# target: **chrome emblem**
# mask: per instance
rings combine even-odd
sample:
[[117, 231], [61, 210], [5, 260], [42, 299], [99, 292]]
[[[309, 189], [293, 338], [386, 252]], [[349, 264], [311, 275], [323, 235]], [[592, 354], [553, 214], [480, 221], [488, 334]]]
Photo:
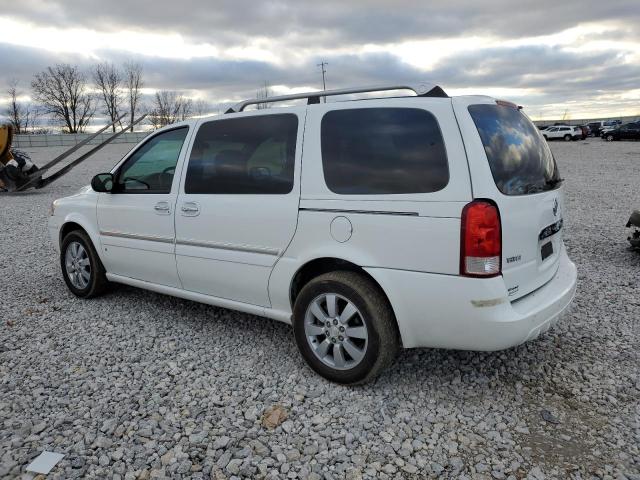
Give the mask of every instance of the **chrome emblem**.
[[558, 208], [558, 202], [557, 197], [555, 200], [554, 198], [553, 211], [554, 216], [557, 216]]

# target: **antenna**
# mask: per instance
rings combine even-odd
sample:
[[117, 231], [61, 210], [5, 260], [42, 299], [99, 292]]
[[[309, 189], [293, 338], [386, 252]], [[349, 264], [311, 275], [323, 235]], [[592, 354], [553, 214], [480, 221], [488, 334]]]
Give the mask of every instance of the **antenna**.
[[[317, 64], [318, 67], [321, 67], [322, 77], [323, 87], [323, 91], [326, 91], [326, 84], [325, 77], [326, 71], [325, 66], [329, 64], [323, 60], [321, 63]], [[326, 102], [326, 97], [323, 97], [323, 100], [325, 104]]]

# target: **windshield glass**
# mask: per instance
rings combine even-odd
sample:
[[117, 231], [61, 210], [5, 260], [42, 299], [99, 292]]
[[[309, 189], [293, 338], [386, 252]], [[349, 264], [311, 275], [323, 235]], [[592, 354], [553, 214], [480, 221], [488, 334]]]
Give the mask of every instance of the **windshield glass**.
[[534, 125], [519, 109], [504, 105], [480, 104], [468, 106], [468, 109], [482, 140], [493, 177], [497, 187], [504, 195], [524, 195], [557, 188], [561, 181], [556, 163], [547, 143]]

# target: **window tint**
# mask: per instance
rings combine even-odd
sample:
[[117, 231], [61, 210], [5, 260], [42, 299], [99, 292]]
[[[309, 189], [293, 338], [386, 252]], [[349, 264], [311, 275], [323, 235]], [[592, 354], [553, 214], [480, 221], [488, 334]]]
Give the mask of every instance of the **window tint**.
[[447, 185], [449, 178], [448, 163], [442, 135], [435, 117], [425, 110], [406, 108], [362, 108], [331, 111], [324, 115], [321, 124], [321, 142], [324, 177], [328, 188], [335, 193], [348, 195], [353, 194], [401, 194], [434, 192], [442, 189]]
[[182, 127], [155, 135], [130, 156], [120, 169], [117, 176], [115, 192], [136, 193], [166, 193], [170, 192], [176, 165], [180, 152], [188, 131], [188, 127]]
[[294, 170], [298, 120], [295, 114], [272, 114], [266, 115], [214, 121], [203, 124], [197, 133], [190, 157], [185, 184], [185, 192], [192, 194], [285, 194], [292, 191], [294, 180]]
[[556, 188], [560, 182], [558, 168], [549, 147], [531, 121], [518, 109], [512, 107], [490, 104], [470, 105], [468, 109], [480, 135], [495, 183], [499, 190], [506, 195], [522, 195]]

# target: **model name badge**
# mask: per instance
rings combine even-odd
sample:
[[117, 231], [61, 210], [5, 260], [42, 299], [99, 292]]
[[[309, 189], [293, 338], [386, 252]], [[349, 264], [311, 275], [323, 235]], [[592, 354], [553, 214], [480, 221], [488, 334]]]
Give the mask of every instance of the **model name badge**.
[[519, 289], [519, 286], [515, 286], [508, 289], [508, 295], [511, 296], [517, 293]]
[[511, 263], [516, 262], [521, 260], [521, 255], [514, 255], [516, 256], [507, 257], [506, 259], [507, 263]]

